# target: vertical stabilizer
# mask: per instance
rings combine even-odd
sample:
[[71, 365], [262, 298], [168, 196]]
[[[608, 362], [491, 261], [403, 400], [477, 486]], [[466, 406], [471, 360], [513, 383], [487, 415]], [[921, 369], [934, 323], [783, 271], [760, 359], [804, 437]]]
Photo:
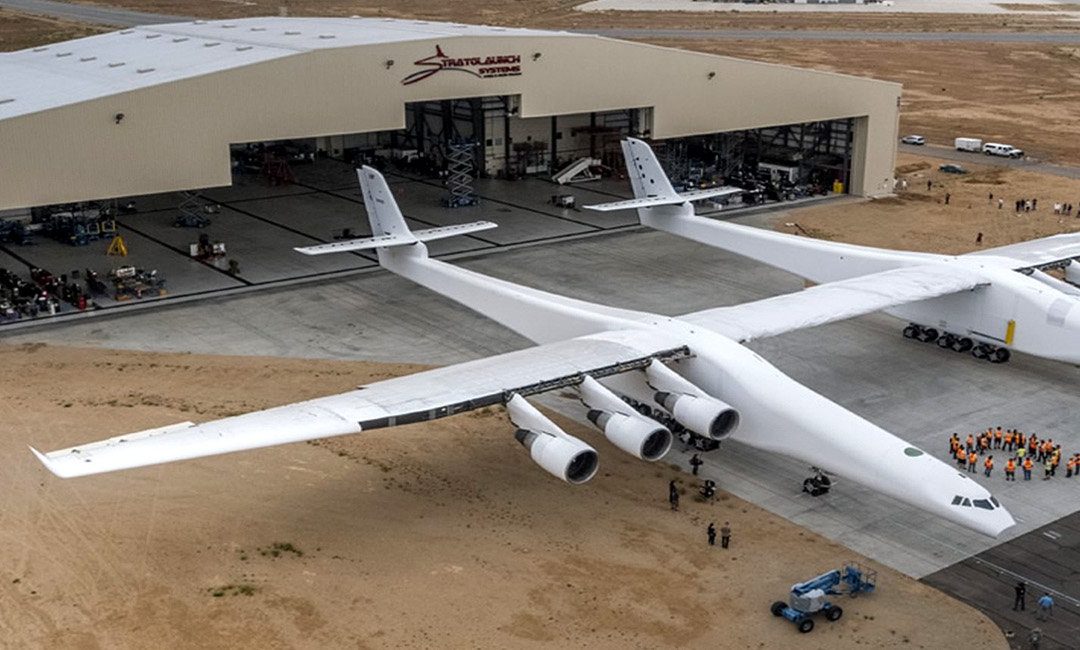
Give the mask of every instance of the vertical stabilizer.
[[383, 175], [373, 168], [365, 165], [357, 172], [364, 202], [367, 212], [373, 237], [390, 236], [397, 238], [407, 238], [415, 240], [411, 233]]
[[650, 146], [641, 140], [633, 138], [627, 138], [622, 144], [623, 151], [628, 173], [633, 189], [636, 198], [661, 197], [678, 197], [667, 176]]

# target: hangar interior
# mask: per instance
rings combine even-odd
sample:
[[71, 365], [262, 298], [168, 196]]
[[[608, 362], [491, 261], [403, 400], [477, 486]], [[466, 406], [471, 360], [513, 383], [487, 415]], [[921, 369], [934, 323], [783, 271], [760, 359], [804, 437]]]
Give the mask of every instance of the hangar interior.
[[[0, 136], [12, 145], [0, 159], [0, 268], [13, 269], [0, 275], [0, 323], [15, 324], [36, 317], [124, 306], [163, 296], [200, 296], [359, 271], [376, 265], [369, 255], [298, 259], [291, 247], [368, 234], [352, 170], [360, 163], [375, 165], [394, 178], [405, 214], [418, 224], [445, 225], [482, 218], [500, 223], [496, 231], [438, 245], [434, 254], [453, 254], [633, 227], [635, 215], [582, 212], [580, 205], [630, 197], [619, 141], [629, 135], [649, 139], [679, 188], [738, 185], [744, 193], [698, 208], [699, 213], [737, 214], [738, 207], [845, 194], [873, 196], [891, 192], [899, 91], [895, 84], [569, 33], [384, 19], [254, 18], [147, 26], [1, 55], [0, 72], [13, 83], [0, 91]], [[104, 255], [118, 234], [125, 240], [126, 255]]]

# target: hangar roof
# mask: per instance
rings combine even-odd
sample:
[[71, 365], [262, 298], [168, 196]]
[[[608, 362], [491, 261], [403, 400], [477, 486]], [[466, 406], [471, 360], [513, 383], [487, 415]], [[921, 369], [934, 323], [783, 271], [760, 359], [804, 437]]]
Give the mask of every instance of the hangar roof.
[[578, 36], [570, 33], [500, 27], [375, 18], [296, 18], [264, 17], [229, 20], [201, 21], [144, 26], [0, 55], [0, 120], [160, 84], [308, 52], [314, 50], [466, 36]]

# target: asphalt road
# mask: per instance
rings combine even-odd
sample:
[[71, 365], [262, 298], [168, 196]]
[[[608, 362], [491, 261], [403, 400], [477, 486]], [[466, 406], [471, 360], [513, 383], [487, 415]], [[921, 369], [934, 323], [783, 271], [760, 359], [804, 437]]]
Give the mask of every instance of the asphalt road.
[[86, 23], [121, 26], [123, 27], [185, 21], [194, 19], [190, 17], [148, 13], [108, 7], [66, 3], [52, 0], [0, 0], [0, 7], [32, 14], [42, 15]]
[[622, 39], [672, 39], [707, 40], [861, 41], [901, 42], [922, 41], [973, 42], [1030, 43], [1069, 44], [1080, 43], [1080, 33], [1024, 32], [901, 32], [830, 30], [743, 30], [733, 29], [711, 30], [649, 29], [615, 28], [617, 29], [575, 30], [581, 32]]
[[[1012, 648], [1030, 648], [1026, 642], [1032, 628], [1039, 628], [1043, 635], [1042, 650], [1057, 648], [1075, 648], [1080, 642], [1080, 513], [1076, 513], [925, 577], [924, 581], [982, 610], [1005, 631], [1013, 633]], [[1054, 614], [1045, 621], [1036, 619], [1036, 600], [1045, 593], [1050, 593], [1055, 601]], [[1014, 595], [1013, 586], [1021, 580], [1027, 583], [1026, 610], [1021, 612], [1012, 610]]]
[[1059, 165], [1028, 158], [1018, 159], [1013, 159], [957, 150], [952, 147], [941, 145], [925, 145], [921, 146], [900, 144], [898, 149], [902, 152], [919, 155], [925, 155], [961, 163], [978, 164], [987, 164], [1022, 169], [1030, 171], [1074, 179], [1080, 178], [1080, 167]]
[[[1071, 44], [1080, 43], [1080, 33], [1025, 32], [887, 32], [832, 30], [744, 30], [732, 29], [714, 30], [648, 29], [614, 28], [576, 31], [620, 39], [757, 40], [786, 40], [825, 41], [832, 40], [902, 42], [921, 41], [1027, 43]], [[81, 22], [121, 26], [131, 26], [192, 20], [193, 17], [147, 13], [103, 6], [72, 4], [50, 0], [0, 0], [0, 7]]]

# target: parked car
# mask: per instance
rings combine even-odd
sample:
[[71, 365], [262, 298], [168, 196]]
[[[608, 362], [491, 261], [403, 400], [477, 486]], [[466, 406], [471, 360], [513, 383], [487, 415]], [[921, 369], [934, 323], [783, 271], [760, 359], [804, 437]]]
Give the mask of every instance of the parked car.
[[968, 170], [960, 165], [952, 164], [943, 164], [939, 166], [939, 171], [946, 173], [957, 174], [964, 174], [968, 172]]
[[985, 143], [982, 148], [982, 152], [986, 155], [993, 155], [1014, 158], [1020, 158], [1024, 155], [1023, 151], [1011, 145], [998, 143]]
[[905, 144], [916, 145], [925, 145], [925, 138], [920, 135], [916, 135], [915, 134], [904, 136], [900, 141]]
[[983, 144], [982, 139], [961, 137], [955, 139], [954, 144], [956, 150], [961, 151], [980, 152]]

